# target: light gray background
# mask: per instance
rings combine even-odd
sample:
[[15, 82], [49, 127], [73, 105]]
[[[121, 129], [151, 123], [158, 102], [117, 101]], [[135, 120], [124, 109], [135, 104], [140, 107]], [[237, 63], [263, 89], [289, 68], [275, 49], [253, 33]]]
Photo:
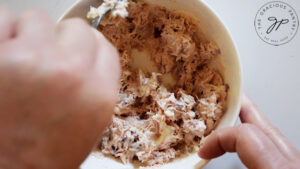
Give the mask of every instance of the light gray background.
[[[265, 113], [272, 123], [279, 128], [288, 139], [294, 144], [296, 148], [300, 149], [300, 109], [299, 111], [300, 101], [300, 30], [294, 39], [289, 43], [285, 45], [277, 47], [269, 45], [261, 41], [256, 34], [254, 27], [254, 18], [258, 10], [262, 5], [271, 0], [228, 0], [224, 1], [216, 0], [207, 0], [213, 9], [218, 13], [222, 20], [228, 28], [237, 44], [238, 49], [240, 53], [242, 64], [244, 80], [244, 88], [252, 98]], [[40, 8], [47, 12], [55, 19], [62, 15], [64, 11], [70, 7], [77, 0], [0, 0], [0, 2], [8, 5], [16, 15], [29, 8]], [[238, 158], [236, 154], [227, 154], [214, 160], [207, 165], [204, 169], [211, 169], [215, 168], [222, 169], [236, 169], [245, 168]], [[300, 0], [283, 0], [292, 6], [300, 16]]]

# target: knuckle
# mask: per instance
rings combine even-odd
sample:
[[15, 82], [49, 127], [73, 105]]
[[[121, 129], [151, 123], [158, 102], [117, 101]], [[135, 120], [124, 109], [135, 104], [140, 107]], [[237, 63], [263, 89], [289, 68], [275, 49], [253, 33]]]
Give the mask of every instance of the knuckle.
[[246, 123], [245, 123], [239, 126], [239, 128], [240, 132], [244, 133], [251, 132], [256, 132], [258, 129], [258, 127], [252, 124]]
[[63, 39], [64, 41], [68, 41], [69, 44], [75, 44], [79, 46], [77, 47], [81, 47], [86, 48], [88, 45], [89, 49], [91, 46], [96, 49], [96, 39], [91, 29], [87, 23], [81, 19], [77, 18], [73, 18], [75, 19], [69, 19], [65, 20], [58, 24], [58, 25], [56, 28], [56, 35], [60, 38], [58, 39]]
[[269, 137], [275, 134], [280, 133], [278, 128], [275, 127], [271, 125], [267, 127], [265, 131], [265, 134]]
[[252, 124], [246, 123], [241, 124], [238, 128], [237, 133], [238, 131], [237, 136], [237, 141], [238, 143], [236, 144], [240, 144], [246, 141], [247, 140], [249, 140], [249, 135], [253, 134], [255, 135], [259, 133], [259, 131], [258, 127]]

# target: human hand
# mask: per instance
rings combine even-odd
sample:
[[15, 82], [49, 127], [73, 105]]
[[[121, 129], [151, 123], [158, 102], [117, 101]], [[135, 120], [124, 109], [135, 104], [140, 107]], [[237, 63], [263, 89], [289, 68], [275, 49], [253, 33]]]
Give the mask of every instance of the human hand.
[[220, 129], [215, 131], [209, 136], [205, 140], [199, 152], [199, 157], [206, 159], [211, 159], [222, 155], [226, 152], [236, 152], [243, 163], [250, 169], [295, 169], [300, 167], [300, 154], [290, 143], [266, 118], [253, 102], [246, 96], [244, 96], [243, 104], [241, 109], [240, 118], [243, 124], [239, 126]]
[[90, 26], [83, 21], [78, 19], [65, 20], [57, 25], [41, 12], [35, 11], [28, 11], [14, 22], [7, 8], [0, 6], [0, 134], [0, 168], [11, 169], [72, 169], [77, 168], [90, 152], [103, 130], [109, 122], [117, 96], [120, 70], [117, 51], [100, 33], [96, 33]]

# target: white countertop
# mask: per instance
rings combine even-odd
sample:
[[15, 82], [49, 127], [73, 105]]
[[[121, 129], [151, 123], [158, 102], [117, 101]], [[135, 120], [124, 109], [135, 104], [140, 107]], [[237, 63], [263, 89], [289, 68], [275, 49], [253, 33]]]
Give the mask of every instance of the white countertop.
[[[280, 46], [272, 46], [260, 40], [255, 31], [254, 24], [254, 19], [257, 12], [262, 6], [271, 0], [228, 0], [224, 1], [214, 0], [207, 0], [209, 3], [219, 15], [232, 34], [233, 38], [236, 42], [240, 55], [242, 63], [244, 82], [244, 88], [253, 99], [264, 112], [273, 124], [278, 127], [287, 138], [293, 143], [296, 148], [300, 149], [300, 111], [299, 109], [300, 101], [300, 30], [293, 40], [287, 44]], [[26, 9], [35, 7], [40, 8], [49, 13], [56, 20], [73, 3], [77, 0], [0, 0], [0, 3], [6, 3], [17, 15]], [[205, 169], [219, 168], [226, 169], [239, 169], [244, 167], [238, 159], [237, 154], [227, 154], [215, 160], [206, 165]], [[300, 0], [283, 0], [294, 8], [300, 17]]]

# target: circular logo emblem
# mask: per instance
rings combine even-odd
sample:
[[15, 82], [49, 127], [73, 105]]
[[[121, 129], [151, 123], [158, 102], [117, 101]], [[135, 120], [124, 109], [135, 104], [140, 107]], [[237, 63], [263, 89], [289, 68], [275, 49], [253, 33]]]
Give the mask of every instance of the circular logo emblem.
[[298, 16], [297, 16], [296, 12], [291, 6], [286, 3], [278, 1], [272, 1], [262, 6], [259, 10], [256, 15], [254, 24], [255, 26], [256, 31], [259, 37], [265, 42], [269, 44], [277, 46], [288, 43], [290, 41], [294, 38], [298, 30], [299, 24]]

